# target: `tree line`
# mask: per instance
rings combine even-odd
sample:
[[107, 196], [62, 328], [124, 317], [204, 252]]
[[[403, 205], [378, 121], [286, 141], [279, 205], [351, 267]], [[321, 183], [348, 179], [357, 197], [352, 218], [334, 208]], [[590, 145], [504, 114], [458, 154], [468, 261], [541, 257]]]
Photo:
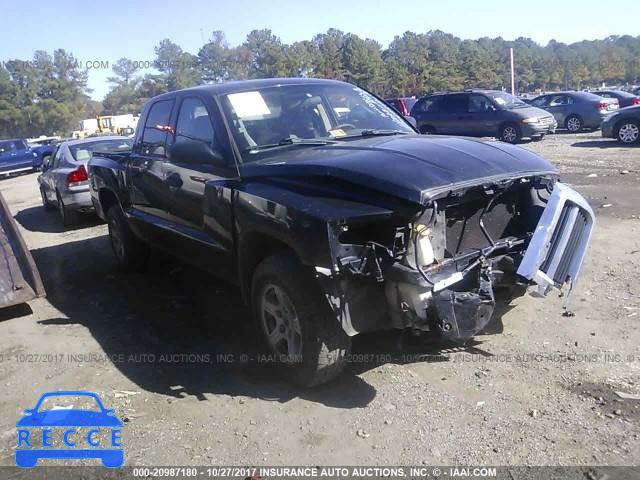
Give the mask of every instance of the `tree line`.
[[[76, 129], [78, 120], [101, 114], [139, 113], [145, 101], [158, 94], [201, 84], [253, 78], [286, 77], [321, 77], [349, 81], [382, 96], [418, 96], [435, 91], [471, 88], [510, 89], [510, 47], [515, 51], [515, 85], [518, 92], [544, 90], [581, 89], [606, 84], [640, 84], [640, 36], [613, 36], [600, 40], [586, 40], [567, 45], [553, 40], [543, 47], [527, 37], [509, 41], [500, 38], [462, 39], [441, 31], [422, 33], [407, 32], [395, 38], [386, 48], [376, 41], [334, 29], [315, 35], [312, 39], [286, 44], [269, 29], [251, 31], [241, 45], [230, 46], [223, 31], [213, 31], [210, 39], [196, 54], [187, 52], [169, 39], [162, 40], [155, 48], [154, 60], [143, 62], [121, 57], [112, 67], [112, 76], [108, 78], [110, 88], [102, 102], [91, 101], [87, 80], [87, 71], [71, 53], [58, 49], [52, 54], [37, 50], [31, 60], [11, 60], [0, 63], [0, 137], [28, 137], [43, 134], [67, 134]], [[150, 65], [157, 73], [147, 73]]]

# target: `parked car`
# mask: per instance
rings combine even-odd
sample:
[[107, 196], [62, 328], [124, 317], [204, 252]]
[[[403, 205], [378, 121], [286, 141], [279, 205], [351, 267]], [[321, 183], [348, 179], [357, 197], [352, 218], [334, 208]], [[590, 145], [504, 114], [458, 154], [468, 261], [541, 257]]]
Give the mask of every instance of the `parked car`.
[[601, 124], [602, 136], [617, 139], [620, 143], [627, 144], [636, 144], [640, 143], [640, 105], [623, 108], [607, 116]]
[[597, 91], [590, 92], [605, 98], [614, 98], [618, 100], [619, 106], [621, 108], [627, 107], [629, 106], [640, 105], [640, 97], [631, 93], [620, 90], [597, 90]]
[[640, 86], [631, 91], [632, 94], [640, 96]]
[[416, 119], [420, 133], [427, 134], [436, 134], [475, 136], [492, 136], [509, 143], [516, 143], [526, 136], [539, 141], [548, 133], [555, 132], [556, 124], [552, 116], [543, 110], [529, 106], [517, 98], [505, 92], [488, 90], [474, 90], [463, 92], [450, 92], [428, 95], [420, 99], [411, 110], [411, 116]]
[[9, 139], [7, 140], [0, 140], [0, 174], [7, 174], [28, 171], [36, 171], [39, 166], [39, 161], [38, 154], [32, 150], [24, 139]]
[[619, 108], [617, 100], [612, 98], [604, 98], [592, 93], [575, 91], [568, 91], [566, 92], [559, 92], [541, 95], [531, 101], [531, 105], [541, 108], [553, 114], [559, 126], [566, 129], [571, 132], [576, 133], [581, 131], [585, 128], [597, 129], [606, 115]]
[[[582, 196], [558, 181], [558, 170], [531, 151], [493, 140], [418, 135], [408, 120], [375, 96], [348, 83], [322, 79], [263, 79], [207, 85], [163, 94], [148, 101], [143, 110], [131, 154], [95, 156], [88, 162], [90, 192], [97, 214], [107, 221], [112, 248], [118, 263], [125, 271], [141, 271], [148, 265], [150, 244], [239, 285], [271, 356], [287, 378], [303, 385], [315, 385], [332, 379], [344, 368], [354, 334], [385, 329], [410, 329], [416, 333], [430, 331], [450, 340], [466, 341], [486, 326], [496, 306], [525, 293], [526, 287], [536, 285], [538, 297], [566, 284], [565, 307], [570, 299], [592, 230], [595, 215]], [[338, 118], [334, 105], [348, 104], [349, 113]]]
[[42, 202], [45, 209], [50, 210], [57, 206], [60, 217], [64, 225], [71, 225], [77, 222], [79, 213], [92, 211], [93, 207], [89, 190], [86, 165], [95, 152], [128, 152], [134, 143], [126, 136], [111, 136], [107, 137], [91, 138], [67, 141], [57, 146], [50, 156], [45, 157], [42, 167], [42, 174], [38, 177], [38, 181]]
[[384, 100], [397, 111], [404, 116], [409, 116], [412, 108], [418, 100], [414, 97], [400, 97], [396, 98], [391, 98]]

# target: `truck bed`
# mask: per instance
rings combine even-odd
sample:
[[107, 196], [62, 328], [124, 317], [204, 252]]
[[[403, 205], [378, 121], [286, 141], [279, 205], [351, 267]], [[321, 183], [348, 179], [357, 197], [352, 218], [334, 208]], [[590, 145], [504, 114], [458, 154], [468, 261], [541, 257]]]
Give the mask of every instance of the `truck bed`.
[[35, 298], [45, 296], [45, 290], [33, 258], [22, 237], [7, 205], [0, 192], [0, 308], [6, 307], [26, 302]]

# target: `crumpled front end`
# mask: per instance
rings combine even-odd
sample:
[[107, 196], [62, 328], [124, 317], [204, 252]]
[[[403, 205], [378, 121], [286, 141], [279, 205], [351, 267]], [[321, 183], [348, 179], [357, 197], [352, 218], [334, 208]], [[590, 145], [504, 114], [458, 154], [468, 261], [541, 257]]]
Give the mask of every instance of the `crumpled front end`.
[[346, 332], [351, 335], [365, 331], [392, 327], [417, 331], [437, 331], [446, 339], [465, 341], [481, 331], [489, 322], [498, 303], [506, 303], [525, 293], [528, 287], [535, 285], [534, 295], [545, 296], [553, 289], [561, 290], [568, 284], [564, 307], [568, 306], [594, 226], [594, 214], [584, 199], [570, 188], [547, 177], [526, 177], [454, 191], [435, 199], [418, 212], [396, 212], [383, 218], [351, 219], [328, 223], [329, 241], [333, 262], [332, 268], [317, 268], [318, 277]]

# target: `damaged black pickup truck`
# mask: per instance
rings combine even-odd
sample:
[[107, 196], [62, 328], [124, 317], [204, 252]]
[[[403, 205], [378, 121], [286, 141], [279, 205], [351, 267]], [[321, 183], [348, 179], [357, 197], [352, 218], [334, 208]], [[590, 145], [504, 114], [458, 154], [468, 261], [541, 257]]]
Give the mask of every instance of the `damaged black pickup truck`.
[[272, 79], [216, 84], [168, 93], [150, 100], [143, 110], [131, 154], [95, 157], [89, 162], [90, 190], [97, 213], [107, 221], [114, 254], [125, 271], [143, 270], [153, 245], [239, 285], [270, 350], [279, 360], [287, 377], [305, 386], [322, 383], [338, 375], [350, 350], [350, 337], [361, 332], [393, 328], [436, 332], [446, 339], [466, 341], [487, 326], [496, 305], [523, 294], [527, 288], [539, 296], [563, 287], [567, 306], [594, 227], [594, 214], [582, 196], [558, 181], [558, 171], [545, 160], [529, 151], [496, 141], [418, 135], [412, 125], [375, 96], [351, 84], [321, 79]]

